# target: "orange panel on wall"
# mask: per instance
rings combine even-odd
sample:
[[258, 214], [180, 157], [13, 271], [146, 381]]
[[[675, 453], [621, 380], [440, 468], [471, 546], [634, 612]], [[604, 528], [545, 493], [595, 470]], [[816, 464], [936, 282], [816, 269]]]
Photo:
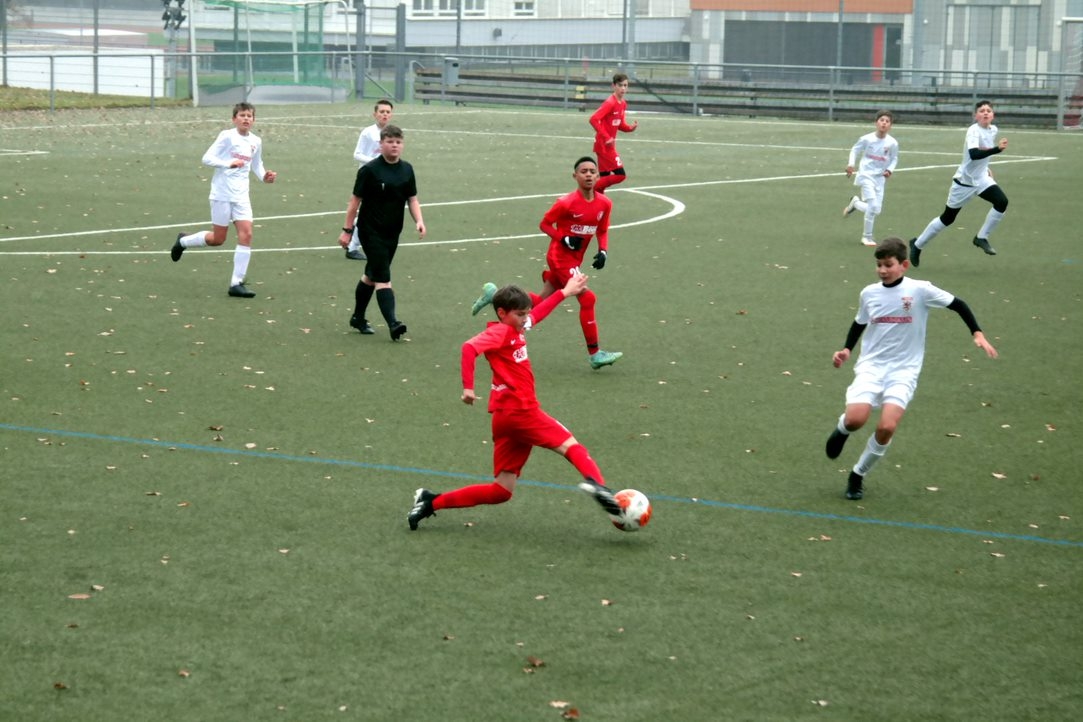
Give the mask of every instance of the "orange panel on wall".
[[[804, 12], [837, 13], [839, 6], [839, 0], [691, 0], [691, 10], [717, 10], [763, 12]], [[913, 12], [913, 0], [844, 0], [844, 13], [869, 13], [908, 14]]]

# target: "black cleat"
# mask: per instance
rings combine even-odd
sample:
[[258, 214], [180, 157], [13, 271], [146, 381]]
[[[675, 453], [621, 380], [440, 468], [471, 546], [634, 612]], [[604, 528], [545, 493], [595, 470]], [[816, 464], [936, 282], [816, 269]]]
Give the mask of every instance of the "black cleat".
[[973, 245], [981, 249], [986, 255], [997, 255], [997, 251], [990, 245], [988, 240], [986, 239], [975, 236], [972, 241]]
[[861, 500], [863, 497], [863, 476], [851, 471], [849, 475], [847, 489], [845, 493], [846, 500]]
[[578, 484], [579, 489], [592, 496], [610, 516], [620, 516], [623, 511], [619, 505], [611, 491], [591, 478], [588, 477]]
[[227, 294], [232, 297], [251, 298], [255, 297], [255, 293], [246, 288], [245, 284], [237, 284], [230, 287]]
[[181, 244], [180, 240], [186, 234], [182, 233], [179, 233], [174, 244], [171, 249], [171, 258], [173, 262], [179, 261], [185, 249]]
[[417, 530], [419, 522], [424, 519], [435, 515], [432, 502], [439, 494], [424, 488], [418, 488], [415, 493], [413, 506], [407, 517], [408, 524], [411, 530]]
[[825, 449], [826, 454], [829, 459], [836, 459], [841, 453], [849, 435], [841, 432], [836, 428], [831, 434], [826, 442]]
[[407, 332], [407, 328], [406, 324], [400, 321], [395, 321], [390, 328], [390, 334], [392, 341], [398, 341]]
[[359, 319], [355, 316], [351, 316], [349, 323], [350, 326], [358, 330], [363, 335], [371, 335], [375, 333], [374, 329], [366, 319]]
[[909, 242], [910, 260], [913, 267], [917, 268], [920, 264], [920, 258], [922, 250], [916, 246], [916, 238], [912, 238]]
[[354, 260], [363, 261], [367, 260], [367, 256], [360, 250], [346, 250], [345, 257], [350, 260]]

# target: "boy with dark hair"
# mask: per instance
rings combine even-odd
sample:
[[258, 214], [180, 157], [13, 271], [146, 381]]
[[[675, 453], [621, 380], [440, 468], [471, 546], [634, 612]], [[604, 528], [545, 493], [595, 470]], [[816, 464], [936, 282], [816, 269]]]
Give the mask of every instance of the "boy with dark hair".
[[380, 156], [359, 168], [346, 212], [346, 223], [339, 238], [340, 245], [347, 249], [356, 228], [361, 245], [367, 258], [364, 272], [355, 289], [355, 309], [349, 323], [362, 334], [371, 335], [375, 331], [364, 315], [374, 294], [393, 341], [399, 340], [407, 331], [406, 324], [397, 319], [395, 295], [391, 283], [391, 266], [403, 227], [403, 206], [408, 208], [420, 238], [424, 238], [426, 230], [417, 193], [416, 181], [412, 165], [401, 158], [404, 134], [400, 128], [390, 124], [381, 129]]
[[991, 101], [979, 100], [975, 107], [975, 122], [967, 129], [962, 160], [953, 178], [944, 210], [941, 215], [931, 220], [921, 234], [909, 242], [911, 262], [917, 268], [920, 264], [921, 252], [932, 239], [955, 221], [960, 209], [976, 195], [992, 205], [981, 228], [972, 240], [973, 244], [988, 255], [996, 255], [996, 251], [990, 244], [988, 239], [1003, 217], [1008, 207], [1008, 198], [1001, 188], [997, 185], [989, 168], [990, 157], [1007, 149], [1008, 141], [1005, 137], [997, 141], [998, 128], [992, 122], [995, 116]]
[[[383, 128], [389, 124], [393, 113], [393, 103], [387, 99], [381, 99], [376, 102], [372, 116], [375, 122], [361, 130], [353, 156], [360, 167], [373, 160], [380, 155], [380, 134]], [[355, 227], [355, 232], [345, 252], [345, 258], [352, 260], [367, 260], [365, 254], [361, 251], [360, 242]]]
[[613, 76], [612, 83], [613, 92], [590, 118], [590, 123], [595, 132], [594, 152], [598, 160], [600, 175], [595, 190], [601, 194], [610, 186], [623, 182], [626, 178], [626, 173], [616, 146], [617, 131], [631, 133], [638, 127], [638, 121], [633, 121], [630, 125], [624, 120], [627, 104], [625, 99], [629, 86], [629, 77], [623, 73], [618, 73]]
[[531, 295], [517, 286], [504, 286], [491, 297], [499, 321], [489, 322], [485, 330], [466, 341], [461, 350], [462, 401], [471, 406], [478, 398], [474, 390], [475, 362], [478, 355], [484, 354], [493, 374], [488, 409], [492, 416], [494, 482], [467, 486], [440, 494], [421, 487], [415, 492], [414, 503], [407, 517], [410, 530], [416, 530], [420, 521], [443, 509], [505, 503], [512, 497], [518, 479], [534, 447], [548, 448], [565, 457], [584, 476], [579, 488], [594, 497], [607, 513], [618, 514], [620, 510], [612, 494], [605, 486], [601, 471], [586, 449], [562, 424], [542, 410], [536, 396], [535, 381], [527, 351], [525, 333], [540, 323], [568, 296], [578, 295], [586, 291], [587, 276], [577, 273], [569, 282], [535, 307]]
[[956, 312], [966, 324], [972, 335], [974, 344], [992, 358], [997, 358], [997, 351], [986, 339], [971, 310], [963, 300], [924, 281], [905, 278], [909, 265], [906, 242], [898, 238], [887, 238], [879, 243], [874, 252], [880, 282], [867, 286], [861, 291], [858, 311], [849, 331], [843, 348], [833, 354], [833, 365], [839, 369], [850, 357], [852, 350], [867, 329], [854, 370], [854, 380], [847, 389], [845, 411], [827, 440], [825, 450], [828, 458], [835, 459], [840, 455], [849, 435], [865, 425], [874, 407], [882, 407], [876, 429], [849, 475], [845, 497], [856, 501], [863, 497], [863, 479], [885, 453], [915, 391], [924, 358], [927, 317], [930, 308], [947, 308]]
[[221, 131], [201, 160], [204, 165], [215, 168], [209, 197], [211, 210], [212, 230], [189, 234], [179, 233], [171, 250], [171, 261], [178, 262], [185, 250], [191, 248], [222, 245], [227, 239], [230, 221], [235, 225], [237, 232], [237, 246], [234, 253], [232, 274], [227, 294], [232, 297], [251, 298], [255, 296], [244, 284], [251, 253], [253, 218], [249, 189], [249, 172], [265, 183], [273, 183], [277, 176], [276, 172], [265, 169], [262, 160], [262, 140], [250, 131], [255, 119], [255, 107], [246, 101], [234, 105], [232, 120], [234, 128]]
[[[546, 257], [547, 268], [542, 272], [543, 288], [541, 295], [531, 294], [532, 302], [536, 305], [562, 287], [579, 272], [584, 263], [586, 251], [592, 237], [597, 237], [598, 251], [593, 257], [592, 268], [599, 270], [605, 267], [608, 251], [608, 232], [612, 202], [606, 196], [593, 192], [598, 178], [598, 167], [592, 157], [584, 156], [575, 162], [572, 173], [578, 188], [558, 199], [546, 213], [538, 226], [551, 240]], [[588, 289], [577, 295], [580, 307], [579, 318], [591, 367], [596, 370], [614, 363], [622, 357], [622, 353], [602, 350], [599, 346], [599, 337], [595, 313], [596, 295]], [[483, 294], [472, 304], [473, 316], [491, 302], [496, 288], [495, 284], [488, 283], [483, 286]]]
[[898, 161], [899, 144], [889, 133], [893, 126], [894, 117], [891, 111], [881, 109], [875, 119], [875, 130], [860, 137], [851, 149], [846, 170], [847, 178], [854, 177], [853, 184], [859, 188], [858, 194], [853, 196], [843, 211], [844, 218], [856, 211], [860, 211], [865, 215], [861, 244], [868, 246], [876, 246], [873, 234], [875, 220], [882, 210], [886, 181], [893, 173]]

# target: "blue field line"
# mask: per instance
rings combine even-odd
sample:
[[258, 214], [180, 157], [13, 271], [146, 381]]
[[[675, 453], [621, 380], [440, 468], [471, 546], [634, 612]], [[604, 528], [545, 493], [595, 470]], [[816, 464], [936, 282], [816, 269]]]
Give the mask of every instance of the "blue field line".
[[[158, 447], [174, 450], [187, 450], [295, 462], [312, 463], [398, 473], [417, 474], [434, 477], [480, 482], [491, 480], [491, 476], [404, 466], [310, 456], [302, 456], [263, 451], [148, 439], [22, 426], [0, 423], [0, 430], [101, 441], [107, 441]], [[929, 531], [1079, 548], [1083, 548], [1083, 541], [1053, 539], [1040, 536], [970, 529], [917, 522], [898, 521], [829, 513], [769, 507], [705, 499], [652, 494], [651, 500], [752, 512], [872, 525], [904, 529]], [[519, 479], [519, 484], [541, 488], [568, 490], [568, 485], [533, 480]]]

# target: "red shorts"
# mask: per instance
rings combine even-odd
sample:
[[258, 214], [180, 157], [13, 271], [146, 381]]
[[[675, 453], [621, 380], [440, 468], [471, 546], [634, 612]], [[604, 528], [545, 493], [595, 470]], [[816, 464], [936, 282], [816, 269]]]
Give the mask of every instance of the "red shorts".
[[530, 410], [508, 411], [495, 411], [492, 416], [492, 431], [494, 444], [493, 459], [493, 470], [494, 476], [504, 472], [513, 472], [518, 478], [534, 447], [556, 449], [566, 442], [572, 435], [570, 431], [558, 421], [538, 408]]
[[596, 153], [599, 172], [609, 172], [623, 167], [621, 159], [616, 149], [616, 143], [606, 146], [596, 145]]

